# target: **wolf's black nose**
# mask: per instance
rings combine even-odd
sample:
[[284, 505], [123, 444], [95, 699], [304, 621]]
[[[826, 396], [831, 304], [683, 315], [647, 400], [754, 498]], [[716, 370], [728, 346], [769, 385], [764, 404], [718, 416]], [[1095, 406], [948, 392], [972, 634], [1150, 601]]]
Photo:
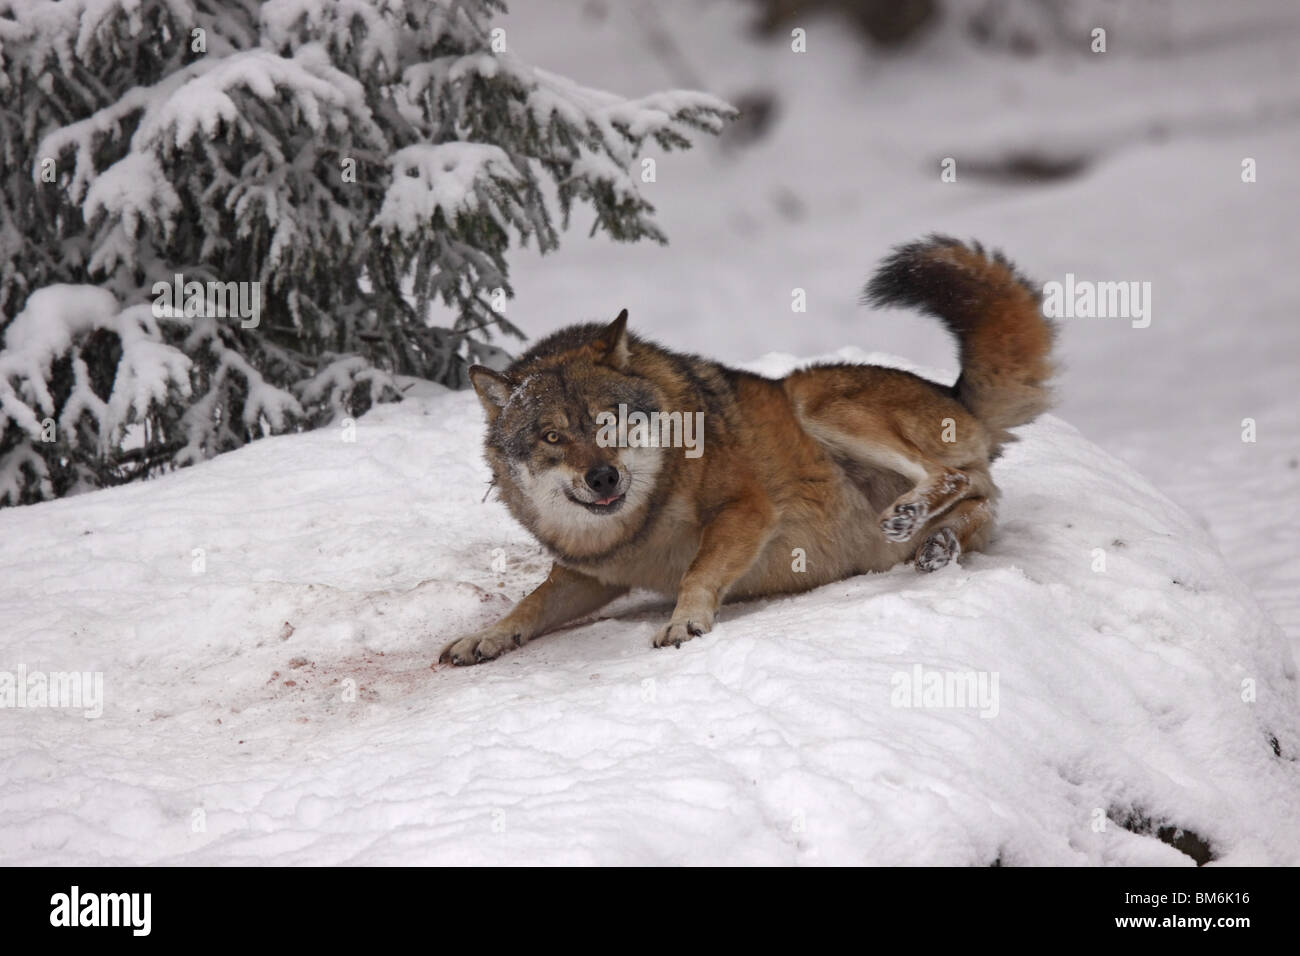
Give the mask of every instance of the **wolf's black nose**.
[[586, 483], [592, 490], [602, 497], [611, 494], [619, 483], [619, 474], [618, 469], [610, 465], [600, 465], [589, 470], [585, 476]]

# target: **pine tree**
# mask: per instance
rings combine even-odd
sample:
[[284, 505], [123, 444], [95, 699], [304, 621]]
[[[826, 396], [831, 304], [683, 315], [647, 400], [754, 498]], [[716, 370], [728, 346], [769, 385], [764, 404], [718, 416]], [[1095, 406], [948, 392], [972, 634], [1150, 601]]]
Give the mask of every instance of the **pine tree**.
[[[0, 0], [0, 156], [7, 171], [0, 189], [0, 504], [27, 502], [137, 478], [206, 458], [267, 434], [315, 426], [401, 396], [397, 375], [463, 385], [468, 363], [501, 359], [493, 333], [521, 336], [499, 305], [512, 294], [505, 257], [515, 241], [553, 250], [576, 202], [590, 205], [596, 230], [618, 240], [665, 240], [629, 171], [649, 141], [664, 151], [688, 147], [691, 131], [717, 132], [732, 111], [707, 94], [673, 92], [627, 101], [521, 63], [491, 19], [505, 7], [491, 0]], [[255, 289], [256, 316], [225, 314], [229, 300]], [[542, 190], [552, 182], [555, 210]]]

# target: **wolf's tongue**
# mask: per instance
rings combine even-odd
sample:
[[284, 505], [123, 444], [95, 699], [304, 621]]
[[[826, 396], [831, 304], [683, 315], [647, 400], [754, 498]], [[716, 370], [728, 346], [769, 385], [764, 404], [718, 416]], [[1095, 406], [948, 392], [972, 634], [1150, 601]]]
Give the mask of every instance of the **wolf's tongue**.
[[606, 498], [597, 500], [597, 504], [602, 506], [607, 505], [611, 503], [617, 499], [620, 496], [616, 494], [610, 496]]

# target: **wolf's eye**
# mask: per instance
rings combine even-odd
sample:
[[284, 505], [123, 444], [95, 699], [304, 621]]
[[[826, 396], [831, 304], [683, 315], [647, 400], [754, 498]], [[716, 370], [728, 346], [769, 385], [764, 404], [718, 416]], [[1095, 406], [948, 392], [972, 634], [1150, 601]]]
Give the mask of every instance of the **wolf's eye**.
[[555, 444], [559, 443], [561, 436], [556, 430], [550, 430], [544, 434], [544, 441], [551, 444]]

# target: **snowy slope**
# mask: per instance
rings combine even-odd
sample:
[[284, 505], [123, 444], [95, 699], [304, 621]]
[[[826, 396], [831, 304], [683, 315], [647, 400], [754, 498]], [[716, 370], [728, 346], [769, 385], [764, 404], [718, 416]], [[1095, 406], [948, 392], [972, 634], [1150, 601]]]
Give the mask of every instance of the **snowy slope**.
[[[927, 577], [905, 568], [845, 581], [803, 596], [727, 607], [713, 633], [672, 652], [649, 648], [667, 605], [635, 594], [595, 621], [543, 638], [488, 666], [430, 669], [441, 643], [498, 615], [542, 578], [548, 563], [496, 500], [482, 501], [488, 475], [479, 455], [481, 416], [473, 395], [426, 387], [399, 406], [381, 406], [359, 420], [353, 443], [339, 429], [267, 440], [162, 479], [0, 513], [0, 670], [103, 672], [103, 716], [56, 708], [0, 709], [0, 862], [7, 863], [856, 863], [1191, 863], [1162, 841], [1116, 825], [1133, 814], [1199, 833], [1222, 863], [1300, 863], [1300, 729], [1294, 661], [1287, 643], [1199, 524], [1133, 472], [1051, 416], [1032, 426], [994, 470], [1005, 491], [1000, 535], [991, 551]], [[916, 669], [925, 674], [977, 672], [991, 693], [981, 707], [897, 706]], [[772, 355], [752, 368], [778, 374], [794, 360]]]

